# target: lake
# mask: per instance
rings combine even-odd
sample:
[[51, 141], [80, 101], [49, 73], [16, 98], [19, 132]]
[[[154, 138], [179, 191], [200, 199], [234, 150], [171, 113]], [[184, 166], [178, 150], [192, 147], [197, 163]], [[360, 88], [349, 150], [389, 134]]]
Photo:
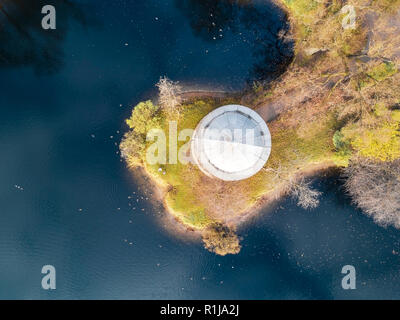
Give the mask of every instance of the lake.
[[[60, 0], [44, 2], [57, 8], [57, 30], [40, 30], [42, 0], [17, 7], [6, 1], [5, 8], [14, 18], [12, 23], [0, 12], [0, 25], [6, 26], [0, 34], [0, 151], [0, 299], [313, 299], [400, 298], [400, 231], [393, 228], [382, 228], [353, 206], [343, 191], [340, 178], [333, 176], [318, 178], [314, 184], [323, 194], [320, 207], [306, 212], [288, 198], [265, 210], [239, 230], [243, 247], [239, 255], [217, 256], [205, 250], [200, 243], [174, 236], [160, 224], [160, 215], [151, 202], [151, 196], [120, 160], [118, 145], [126, 128], [124, 121], [135, 104], [154, 95], [154, 84], [164, 75], [191, 88], [239, 89], [260, 79], [272, 79], [282, 72], [292, 56], [292, 43], [278, 39], [277, 34], [288, 30], [284, 14], [272, 4], [256, 0], [254, 6], [241, 8], [227, 1], [201, 0], [73, 1], [73, 7]], [[45, 291], [41, 287], [43, 265], [54, 265], [57, 273], [57, 290]], [[343, 290], [341, 269], [344, 265], [353, 265], [357, 272], [357, 290]]]

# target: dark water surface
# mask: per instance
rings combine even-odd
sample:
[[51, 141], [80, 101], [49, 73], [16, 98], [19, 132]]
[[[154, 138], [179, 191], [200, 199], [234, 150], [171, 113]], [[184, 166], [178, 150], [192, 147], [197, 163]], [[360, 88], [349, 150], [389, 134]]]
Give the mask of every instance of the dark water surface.
[[[400, 298], [400, 234], [398, 230], [381, 228], [352, 206], [342, 194], [339, 182], [333, 177], [315, 182], [324, 194], [320, 207], [312, 211], [301, 210], [289, 199], [268, 210], [240, 230], [243, 247], [239, 255], [222, 257], [207, 252], [200, 244], [187, 242], [171, 235], [160, 226], [158, 215], [120, 159], [117, 146], [125, 129], [123, 121], [130, 113], [130, 105], [149, 97], [159, 77], [165, 75], [184, 83], [237, 88], [252, 80], [276, 76], [290, 58], [290, 46], [276, 37], [287, 29], [282, 12], [272, 5], [238, 8], [227, 1], [185, 0], [107, 1], [74, 1], [72, 6], [62, 1], [45, 1], [57, 7], [57, 30], [52, 35], [40, 29], [42, 1], [3, 1], [6, 10], [15, 18], [11, 21], [0, 12], [0, 203], [0, 298], [48, 299], [71, 298], [203, 299], [226, 298], [256, 299], [299, 298]], [[341, 288], [341, 267], [347, 264], [355, 265], [357, 272], [357, 290], [346, 291]], [[57, 289], [51, 292], [41, 289], [41, 268], [49, 263], [57, 269]]]

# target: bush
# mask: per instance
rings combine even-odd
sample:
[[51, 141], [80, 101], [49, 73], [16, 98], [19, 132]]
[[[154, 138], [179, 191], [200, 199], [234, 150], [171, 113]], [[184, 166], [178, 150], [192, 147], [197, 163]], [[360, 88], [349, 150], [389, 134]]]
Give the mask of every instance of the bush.
[[236, 254], [240, 251], [241, 245], [240, 247], [238, 236], [228, 227], [220, 223], [213, 223], [203, 234], [203, 241], [206, 249], [210, 251], [223, 256], [227, 254]]
[[335, 147], [338, 152], [348, 153], [349, 151], [349, 145], [347, 141], [345, 141], [345, 137], [344, 136], [340, 131], [336, 131], [333, 137], [333, 143]]

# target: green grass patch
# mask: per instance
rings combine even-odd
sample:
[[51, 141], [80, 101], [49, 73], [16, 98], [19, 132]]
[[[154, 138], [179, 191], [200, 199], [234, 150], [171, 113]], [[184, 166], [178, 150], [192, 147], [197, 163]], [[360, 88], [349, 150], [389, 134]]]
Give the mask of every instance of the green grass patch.
[[[288, 119], [278, 119], [269, 124], [272, 137], [272, 150], [271, 155], [266, 165], [266, 170], [262, 170], [249, 179], [232, 182], [227, 182], [207, 177], [194, 164], [184, 164], [179, 161], [173, 164], [167, 163], [150, 165], [144, 157], [142, 162], [147, 172], [161, 185], [167, 187], [166, 204], [181, 222], [190, 227], [203, 230], [217, 221], [213, 217], [223, 214], [239, 215], [250, 208], [263, 196], [267, 193], [286, 183], [288, 178], [305, 168], [312, 165], [334, 160], [335, 154], [335, 148], [332, 138], [337, 128], [335, 117], [331, 114], [323, 114], [318, 121], [307, 122], [299, 121], [297, 126], [290, 128], [285, 127], [285, 123]], [[217, 107], [234, 102], [230, 101], [216, 102], [212, 100], [200, 100], [183, 106], [178, 123], [178, 133], [184, 129], [194, 129], [202, 118]], [[162, 126], [165, 133], [167, 145], [166, 150], [169, 151], [168, 130], [168, 124], [165, 120]], [[178, 150], [190, 141], [188, 136], [187, 141], [178, 141]], [[156, 141], [146, 142], [146, 149], [150, 148]], [[294, 113], [287, 116], [289, 117], [298, 116]], [[281, 170], [278, 178], [275, 172]], [[151, 104], [147, 106], [154, 108]]]
[[312, 0], [283, 0], [283, 1], [292, 11], [296, 16], [301, 17], [308, 15], [317, 9], [319, 4], [318, 1]]
[[396, 66], [393, 62], [384, 62], [376, 66], [369, 71], [367, 73], [368, 76], [375, 80], [379, 82], [384, 80], [392, 76], [397, 73], [398, 70]]

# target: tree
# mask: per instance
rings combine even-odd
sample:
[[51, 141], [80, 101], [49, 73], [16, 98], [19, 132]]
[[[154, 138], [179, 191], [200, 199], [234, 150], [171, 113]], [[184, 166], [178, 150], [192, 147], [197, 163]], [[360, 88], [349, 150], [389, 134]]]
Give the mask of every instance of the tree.
[[322, 193], [316, 190], [311, 187], [311, 182], [306, 182], [304, 178], [300, 179], [301, 180], [291, 182], [290, 188], [290, 192], [293, 198], [297, 199], [297, 205], [305, 209], [311, 209], [316, 208], [319, 204], [319, 198]]
[[143, 155], [145, 148], [145, 140], [142, 135], [138, 134], [134, 131], [129, 132], [125, 133], [124, 137], [121, 142], [120, 145], [121, 156], [127, 161], [128, 165], [133, 167], [142, 164]]
[[147, 134], [151, 129], [160, 128], [162, 124], [162, 115], [159, 107], [155, 105], [150, 101], [146, 101], [140, 103], [133, 108], [131, 117], [125, 121], [131, 130], [125, 134], [120, 144], [121, 155], [127, 162], [131, 166], [136, 166], [141, 164], [146, 146], [146, 138]]
[[341, 131], [346, 139], [350, 142], [352, 147], [357, 151], [360, 156], [381, 161], [391, 161], [400, 158], [400, 133], [399, 129], [400, 127], [399, 123], [395, 121], [389, 122], [384, 122], [383, 121], [371, 129], [371, 127], [363, 126], [359, 123], [355, 124], [351, 124], [341, 129]]
[[351, 162], [349, 166], [344, 169], [344, 176], [346, 179], [345, 186], [346, 190], [351, 197], [354, 203], [374, 219], [378, 223], [384, 226], [393, 225], [397, 228], [400, 228], [400, 160], [396, 160], [391, 162], [384, 162], [371, 160], [363, 158], [358, 158]]
[[148, 131], [154, 128], [159, 128], [161, 120], [160, 113], [160, 108], [152, 103], [152, 101], [148, 100], [149, 101], [141, 102], [133, 108], [132, 113], [130, 118], [126, 120], [127, 125], [137, 133], [146, 136]]
[[159, 103], [168, 116], [176, 115], [179, 114], [180, 109], [182, 102], [181, 94], [182, 92], [182, 88], [179, 84], [179, 82], [174, 82], [170, 80], [166, 77], [161, 77], [159, 81], [156, 85], [159, 91]]
[[290, 161], [289, 165], [283, 167], [280, 163], [276, 168], [268, 167], [262, 169], [266, 172], [271, 172], [275, 174], [272, 179], [276, 184], [284, 182], [286, 185], [286, 194], [290, 195], [297, 200], [297, 205], [305, 209], [311, 209], [316, 208], [319, 204], [319, 198], [322, 193], [316, 190], [311, 187], [311, 181], [306, 181], [304, 177], [291, 174], [292, 167], [296, 167], [298, 168], [302, 166], [304, 162], [308, 160], [306, 156], [301, 157], [298, 150], [294, 150], [294, 157]]
[[234, 231], [227, 226], [220, 223], [214, 223], [206, 229], [203, 234], [203, 241], [206, 249], [210, 251], [223, 256], [227, 254], [235, 254], [239, 252], [241, 247], [239, 243], [238, 237]]

